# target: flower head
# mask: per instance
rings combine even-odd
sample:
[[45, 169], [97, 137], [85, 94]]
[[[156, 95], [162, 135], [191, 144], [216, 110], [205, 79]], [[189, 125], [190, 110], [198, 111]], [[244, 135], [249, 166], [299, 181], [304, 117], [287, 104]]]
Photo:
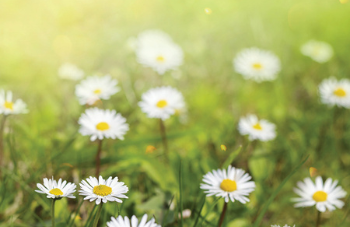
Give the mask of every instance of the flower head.
[[346, 79], [342, 79], [338, 81], [334, 78], [331, 78], [323, 80], [319, 86], [319, 90], [321, 98], [321, 102], [328, 105], [332, 106], [336, 105], [340, 107], [350, 108], [350, 80]]
[[177, 90], [169, 86], [158, 87], [151, 89], [142, 95], [142, 100], [138, 104], [143, 112], [146, 113], [149, 118], [159, 118], [163, 120], [167, 119], [178, 111], [185, 109], [185, 103], [182, 94]]
[[102, 176], [99, 176], [99, 179], [91, 176], [85, 180], [81, 180], [80, 186], [79, 195], [85, 196], [84, 200], [89, 200], [90, 202], [95, 201], [97, 205], [101, 203], [101, 200], [103, 203], [107, 203], [107, 201], [114, 201], [119, 203], [123, 203], [122, 202], [121, 198], [129, 198], [123, 194], [128, 193], [128, 188], [123, 182], [119, 182], [116, 176], [113, 180], [111, 176], [106, 180], [103, 179]]
[[239, 120], [238, 129], [241, 135], [247, 135], [249, 136], [249, 140], [256, 140], [267, 141], [272, 140], [276, 137], [275, 126], [275, 125], [271, 123], [266, 120], [259, 120], [256, 115], [250, 114], [245, 117], [243, 117]]
[[58, 74], [60, 78], [65, 79], [72, 80], [76, 81], [82, 79], [84, 76], [84, 72], [79, 68], [75, 65], [70, 63], [66, 63], [62, 65], [61, 65], [58, 71]]
[[86, 105], [84, 104], [92, 105], [97, 101], [101, 99], [107, 100], [111, 97], [110, 96], [116, 93], [120, 90], [120, 88], [116, 86], [118, 82], [117, 80], [111, 78], [111, 76], [107, 75], [102, 77], [96, 76], [91, 76], [82, 81], [81, 82], [80, 84], [76, 85], [76, 89], [75, 91], [77, 97], [78, 97], [80, 105]]
[[155, 30], [151, 30], [143, 33], [138, 37], [136, 47], [136, 51], [137, 61], [141, 64], [147, 67], [150, 67], [162, 76], [166, 71], [176, 69], [182, 64], [183, 60], [183, 52], [180, 46], [174, 43], [168, 35], [160, 31]]
[[245, 49], [238, 53], [233, 62], [235, 71], [240, 74], [246, 79], [250, 79], [254, 80], [258, 82], [273, 80], [277, 77], [278, 72], [279, 72], [281, 67], [279, 58], [270, 51], [262, 50], [254, 47], [252, 48]]
[[323, 63], [329, 61], [333, 55], [333, 51], [332, 46], [325, 42], [316, 41], [314, 40], [310, 40], [301, 47], [301, 50], [302, 54], [309, 57], [315, 61], [319, 63]]
[[149, 221], [147, 223], [147, 214], [144, 214], [140, 222], [139, 224], [139, 222], [135, 215], [132, 216], [131, 220], [126, 216], [125, 215], [124, 220], [122, 216], [118, 216], [117, 218], [112, 217], [110, 222], [107, 222], [107, 226], [110, 227], [131, 227], [129, 226], [136, 227], [161, 227], [161, 226], [155, 223], [155, 219], [153, 218]]
[[27, 106], [21, 99], [17, 99], [16, 101], [13, 101], [12, 92], [10, 91], [5, 92], [4, 90], [0, 90], [0, 114], [8, 115], [13, 114], [23, 114], [28, 113]]
[[117, 139], [123, 140], [126, 133], [129, 129], [129, 125], [126, 123], [126, 119], [114, 110], [104, 110], [100, 109], [96, 108], [91, 108], [86, 110], [81, 116], [78, 121], [80, 125], [79, 132], [84, 136], [86, 135], [91, 136], [91, 141], [98, 139], [102, 140], [104, 138], [110, 138], [114, 139], [119, 138]]
[[73, 183], [67, 183], [67, 181], [63, 181], [63, 183], [61, 178], [57, 181], [52, 178], [53, 179], [49, 179], [45, 178], [43, 180], [44, 185], [38, 183], [37, 186], [40, 190], [34, 190], [37, 192], [43, 194], [47, 194], [47, 198], [58, 199], [65, 197], [71, 198], [75, 198], [76, 197], [72, 195], [76, 190], [76, 185]]
[[250, 200], [246, 197], [255, 189], [255, 184], [253, 181], [249, 181], [252, 177], [247, 173], [246, 173], [241, 169], [237, 169], [231, 166], [229, 166], [227, 170], [223, 169], [214, 170], [206, 174], [203, 178], [203, 182], [200, 187], [201, 189], [206, 190], [205, 193], [209, 196], [216, 195], [217, 197], [221, 197], [225, 198], [226, 204], [230, 199], [233, 203], [236, 199], [237, 200], [244, 204]]
[[333, 181], [331, 178], [328, 178], [324, 184], [322, 179], [319, 175], [316, 179], [315, 185], [310, 178], [305, 178], [303, 182], [299, 181], [297, 184], [298, 188], [294, 188], [294, 192], [300, 196], [299, 198], [293, 198], [292, 201], [296, 202], [295, 207], [306, 207], [315, 205], [317, 210], [321, 212], [325, 212], [327, 210], [332, 211], [336, 209], [336, 207], [340, 209], [344, 206], [344, 202], [340, 200], [340, 199], [345, 197], [347, 193], [343, 190], [341, 186], [337, 186], [338, 180]]

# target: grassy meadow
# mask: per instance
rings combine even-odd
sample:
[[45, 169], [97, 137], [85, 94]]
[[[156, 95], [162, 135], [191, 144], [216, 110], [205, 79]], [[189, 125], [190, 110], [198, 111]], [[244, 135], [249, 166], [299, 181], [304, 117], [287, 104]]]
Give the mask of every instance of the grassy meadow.
[[[110, 98], [97, 104], [99, 108], [114, 109], [125, 117], [130, 128], [123, 140], [105, 139], [102, 147], [101, 176], [118, 176], [130, 189], [122, 203], [109, 202], [104, 205], [98, 226], [105, 226], [112, 216], [141, 216], [146, 213], [164, 227], [193, 226], [197, 218], [205, 227], [217, 226], [224, 202], [223, 198], [213, 207], [216, 197], [206, 197], [200, 186], [204, 174], [215, 169], [226, 168], [229, 163], [248, 172], [257, 186], [250, 196], [250, 202], [243, 204], [239, 202], [229, 203], [223, 226], [228, 227], [270, 226], [274, 224], [309, 227], [315, 225], [317, 214], [315, 207], [295, 208], [291, 199], [298, 196], [292, 191], [297, 182], [310, 177], [309, 168], [314, 167], [322, 178], [338, 179], [339, 183], [348, 194], [344, 200], [345, 206], [332, 212], [322, 212], [321, 227], [350, 227], [350, 109], [324, 106], [320, 101], [318, 86], [323, 79], [333, 76], [338, 79], [350, 77], [350, 28], [350, 2], [333, 0], [237, 1], [115, 0], [63, 0], [59, 1], [31, 0], [1, 0], [0, 5], [0, 89], [10, 90], [27, 104], [28, 114], [8, 116], [4, 129], [4, 156], [0, 179], [0, 226], [51, 226], [51, 200], [34, 191], [44, 178], [61, 178], [77, 184], [77, 191], [81, 180], [94, 175], [97, 143], [80, 134], [78, 120], [87, 107], [79, 104], [74, 92], [77, 81], [64, 80], [58, 77], [58, 68], [65, 62], [72, 62], [85, 71], [86, 76], [109, 74], [116, 79], [121, 90]], [[138, 63], [134, 52], [129, 44], [132, 37], [147, 29], [159, 29], [169, 34], [184, 51], [184, 63], [176, 70], [167, 72], [162, 76]], [[149, 89], [167, 84], [182, 92], [188, 109], [186, 118], [174, 116], [165, 121], [169, 151], [169, 162], [164, 161], [164, 150], [159, 129], [159, 120], [147, 118], [138, 105], [142, 94]], [[234, 71], [232, 60], [241, 49], [255, 47], [273, 51], [280, 59], [282, 68], [276, 80], [260, 83], [245, 79]], [[77, 198], [57, 200], [55, 214], [56, 226], [92, 226], [94, 203], [85, 200], [76, 193]], [[250, 141], [236, 130], [239, 119], [250, 112], [277, 125], [277, 137], [270, 142]], [[311, 39], [328, 42], [334, 48], [334, 57], [322, 65], [301, 54], [300, 46]], [[177, 214], [186, 208], [192, 211], [191, 217], [181, 220]], [[148, 145], [157, 148], [152, 152], [145, 152]], [[220, 145], [225, 145], [227, 150], [221, 150]]]

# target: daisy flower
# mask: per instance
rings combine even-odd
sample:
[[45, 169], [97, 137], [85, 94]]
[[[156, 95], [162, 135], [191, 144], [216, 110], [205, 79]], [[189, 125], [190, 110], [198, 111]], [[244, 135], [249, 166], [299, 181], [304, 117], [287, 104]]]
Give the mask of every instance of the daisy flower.
[[113, 180], [110, 176], [106, 181], [100, 175], [98, 180], [96, 177], [91, 176], [85, 180], [81, 180], [80, 186], [79, 195], [85, 196], [84, 200], [89, 200], [90, 202], [95, 201], [97, 205], [101, 203], [101, 200], [103, 203], [107, 203], [107, 201], [115, 201], [119, 203], [123, 203], [122, 202], [121, 198], [129, 198], [123, 194], [128, 193], [128, 188], [123, 182], [119, 182], [116, 176]]
[[120, 88], [116, 86], [118, 82], [117, 80], [113, 79], [112, 79], [110, 75], [107, 75], [102, 77], [96, 76], [91, 76], [82, 81], [81, 82], [80, 84], [76, 85], [76, 88], [75, 93], [78, 98], [81, 105], [86, 105], [84, 104], [92, 105], [97, 101], [101, 99], [108, 100], [109, 98], [120, 90]]
[[67, 183], [67, 181], [63, 181], [63, 183], [61, 178], [57, 181], [52, 178], [53, 179], [49, 179], [45, 178], [43, 180], [44, 185], [38, 183], [37, 186], [40, 190], [36, 190], [34, 191], [43, 194], [47, 194], [47, 198], [56, 199], [60, 199], [64, 197], [70, 198], [74, 198], [76, 197], [72, 194], [76, 191], [76, 185], [73, 183]]
[[185, 109], [185, 103], [182, 94], [177, 90], [169, 86], [162, 86], [164, 87], [159, 87], [151, 89], [143, 94], [141, 98], [142, 100], [138, 104], [143, 112], [146, 113], [149, 118], [159, 118], [163, 120], [167, 119], [172, 115], [181, 110]]
[[122, 216], [118, 216], [117, 218], [112, 217], [110, 222], [107, 222], [107, 226], [110, 227], [131, 227], [129, 226], [136, 227], [160, 227], [162, 226], [155, 223], [155, 219], [153, 218], [147, 222], [147, 214], [144, 214], [140, 222], [139, 224], [139, 222], [135, 215], [132, 216], [131, 220], [126, 216], [125, 215], [124, 220]]
[[319, 63], [323, 63], [329, 61], [333, 55], [333, 51], [332, 46], [325, 42], [316, 41], [314, 40], [310, 40], [301, 47], [301, 53], [304, 55], [309, 57], [315, 61]]
[[18, 99], [15, 101], [13, 101], [12, 92], [10, 91], [5, 92], [4, 90], [0, 90], [0, 114], [8, 115], [13, 114], [23, 114], [28, 113], [27, 107], [25, 103], [20, 99]]
[[78, 121], [81, 127], [80, 126], [79, 132], [84, 136], [89, 135], [92, 142], [97, 139], [101, 140], [104, 138], [110, 138], [114, 139], [119, 138], [117, 139], [123, 140], [126, 133], [129, 129], [129, 125], [126, 123], [126, 119], [114, 110], [104, 110], [96, 108], [91, 108], [86, 110], [81, 116]]
[[274, 80], [279, 72], [281, 67], [279, 58], [276, 55], [269, 51], [263, 50], [254, 47], [252, 48], [245, 49], [240, 52], [236, 56], [233, 61], [235, 71], [240, 74], [246, 79], [250, 79], [254, 80], [258, 82]]
[[342, 79], [338, 81], [334, 78], [331, 78], [323, 80], [319, 86], [319, 90], [321, 98], [321, 102], [328, 105], [332, 106], [336, 105], [340, 107], [350, 108], [350, 80], [348, 79]]
[[163, 31], [154, 29], [155, 30], [147, 30], [139, 34], [136, 40], [136, 45], [134, 45], [138, 48], [147, 48], [156, 47], [169, 44], [169, 43], [173, 43], [172, 39], [169, 35], [164, 32]]
[[321, 212], [325, 212], [327, 210], [332, 211], [336, 209], [336, 207], [340, 209], [344, 206], [344, 202], [340, 200], [340, 199], [345, 197], [347, 193], [343, 190], [341, 186], [337, 186], [338, 180], [333, 181], [331, 178], [328, 178], [324, 184], [322, 179], [319, 175], [316, 179], [315, 185], [310, 178], [305, 178], [303, 182], [299, 181], [297, 184], [298, 188], [294, 188], [294, 192], [302, 197], [299, 198], [293, 198], [292, 201], [296, 202], [295, 207], [306, 207], [315, 205], [317, 210]]
[[246, 197], [255, 189], [255, 184], [253, 181], [249, 181], [252, 177], [247, 173], [246, 173], [241, 169], [236, 169], [230, 165], [227, 170], [223, 169], [214, 170], [206, 174], [203, 178], [203, 182], [200, 186], [201, 189], [208, 190], [204, 192], [209, 196], [216, 195], [214, 196], [226, 198], [225, 199], [226, 204], [230, 199], [233, 203], [236, 199], [237, 200], [244, 204], [250, 200]]
[[66, 63], [62, 65], [61, 65], [58, 71], [58, 74], [60, 78], [65, 79], [72, 80], [76, 81], [82, 79], [84, 76], [84, 72], [79, 68], [75, 65], [70, 63]]
[[247, 135], [249, 136], [249, 140], [256, 140], [267, 141], [272, 140], [276, 137], [275, 126], [274, 124], [266, 120], [258, 120], [257, 116], [252, 114], [250, 114], [245, 117], [243, 117], [239, 120], [238, 129], [241, 135]]

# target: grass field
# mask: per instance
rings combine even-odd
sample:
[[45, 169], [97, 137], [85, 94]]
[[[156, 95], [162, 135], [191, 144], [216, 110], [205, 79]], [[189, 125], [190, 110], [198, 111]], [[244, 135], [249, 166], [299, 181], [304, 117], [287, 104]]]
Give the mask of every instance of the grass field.
[[[318, 87], [322, 80], [333, 76], [339, 79], [350, 77], [349, 51], [350, 47], [350, 3], [326, 0], [208, 1], [143, 0], [115, 1], [99, 0], [54, 1], [34, 0], [2, 0], [0, 4], [0, 89], [13, 91], [14, 97], [22, 99], [30, 111], [26, 114], [9, 116], [4, 127], [4, 155], [0, 183], [0, 226], [51, 226], [51, 200], [34, 191], [43, 178], [61, 178], [77, 184], [83, 179], [94, 175], [97, 142], [90, 142], [89, 137], [79, 134], [78, 119], [87, 107], [79, 104], [74, 92], [77, 81], [62, 80], [57, 73], [61, 64], [71, 62], [83, 69], [87, 76], [109, 74], [118, 81], [121, 91], [99, 104], [100, 108], [117, 110], [126, 118], [130, 128], [123, 140], [105, 139], [102, 147], [101, 176], [118, 176], [130, 189], [122, 204], [110, 202], [104, 205], [98, 226], [105, 226], [112, 216], [153, 215], [161, 226], [193, 226], [201, 210], [200, 221], [207, 215], [201, 226], [217, 226], [224, 202], [220, 200], [214, 207], [215, 197], [206, 197], [203, 208], [205, 193], [199, 188], [204, 174], [215, 169], [224, 168], [232, 161], [235, 167], [245, 169], [251, 176], [257, 187], [249, 196], [250, 203], [229, 202], [223, 226], [234, 227], [283, 225], [316, 226], [317, 211], [315, 207], [295, 208], [291, 199], [298, 196], [292, 191], [298, 182], [309, 176], [309, 168], [314, 167], [322, 178], [337, 179], [345, 191], [350, 192], [350, 109], [338, 107], [329, 107], [320, 102]], [[135, 54], [128, 44], [131, 38], [148, 29], [159, 29], [169, 34], [184, 51], [184, 63], [178, 70], [170, 71], [161, 76], [136, 62]], [[164, 161], [164, 152], [158, 119], [148, 119], [137, 104], [146, 90], [167, 84], [182, 92], [188, 109], [186, 120], [176, 115], [165, 121], [169, 151], [169, 162]], [[280, 58], [282, 68], [276, 80], [261, 83], [245, 79], [234, 71], [232, 60], [240, 50], [253, 46], [272, 51]], [[77, 199], [63, 199], [56, 202], [55, 226], [63, 227], [74, 221], [74, 226], [89, 226], [88, 218], [93, 215], [94, 204], [86, 201], [79, 207], [83, 198], [76, 193]], [[240, 117], [252, 113], [277, 125], [277, 138], [269, 142], [250, 141], [236, 130]], [[320, 64], [301, 54], [300, 46], [311, 39], [328, 42], [334, 48], [334, 57], [328, 62]], [[321, 227], [350, 226], [349, 194], [343, 199], [345, 207], [321, 214]], [[192, 217], [181, 220], [177, 214], [184, 209], [191, 209]], [[151, 153], [144, 152], [149, 144], [157, 148]], [[227, 151], [221, 150], [220, 145], [226, 145]], [[174, 207], [168, 208], [172, 200]]]

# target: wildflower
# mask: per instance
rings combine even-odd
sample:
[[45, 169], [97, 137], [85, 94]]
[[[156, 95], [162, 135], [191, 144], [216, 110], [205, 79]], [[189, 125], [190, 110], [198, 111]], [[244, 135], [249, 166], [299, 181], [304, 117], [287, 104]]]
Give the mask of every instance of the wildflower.
[[155, 219], [153, 218], [147, 222], [147, 214], [144, 214], [140, 222], [140, 223], [134, 214], [131, 218], [131, 220], [126, 216], [125, 215], [124, 220], [122, 216], [118, 216], [117, 218], [112, 217], [110, 222], [107, 222], [107, 226], [110, 227], [131, 227], [129, 226], [136, 227], [160, 227], [162, 226], [155, 223]]
[[28, 113], [27, 106], [21, 99], [17, 99], [16, 101], [13, 101], [13, 96], [11, 91], [9, 91], [5, 92], [4, 90], [0, 90], [0, 114], [8, 115], [13, 114], [23, 114]]
[[310, 58], [319, 63], [323, 63], [328, 61], [332, 58], [333, 54], [333, 51], [332, 46], [325, 42], [310, 40], [301, 47], [301, 51], [303, 55], [310, 57]]
[[206, 174], [203, 178], [203, 182], [200, 187], [201, 189], [206, 190], [205, 193], [209, 196], [215, 195], [216, 196], [225, 198], [225, 202], [228, 203], [230, 199], [233, 203], [236, 200], [244, 204], [250, 200], [246, 197], [255, 189], [255, 184], [253, 181], [249, 181], [252, 177], [247, 173], [245, 173], [242, 169], [238, 169], [230, 165], [227, 170], [223, 169], [214, 170]]
[[116, 176], [113, 180], [111, 176], [106, 180], [103, 179], [102, 176], [99, 176], [99, 179], [91, 176], [85, 180], [81, 180], [80, 186], [79, 195], [85, 196], [84, 200], [88, 200], [91, 202], [96, 200], [97, 205], [101, 203], [101, 200], [103, 203], [107, 203], [107, 201], [115, 201], [119, 203], [123, 203], [122, 202], [121, 198], [129, 198], [123, 194], [128, 193], [128, 188], [123, 182], [119, 182]]
[[350, 80], [346, 79], [342, 79], [338, 81], [334, 78], [333, 77], [328, 79], [323, 80], [319, 86], [319, 90], [321, 98], [321, 102], [330, 106], [334, 106], [335, 105], [341, 107], [350, 108]]
[[38, 183], [37, 186], [40, 190], [34, 190], [37, 192], [43, 194], [47, 194], [47, 198], [56, 199], [60, 199], [64, 197], [70, 198], [74, 198], [76, 197], [72, 194], [76, 191], [76, 185], [73, 183], [67, 183], [67, 181], [63, 181], [63, 183], [61, 178], [57, 181], [52, 178], [53, 179], [49, 179], [45, 178], [43, 180], [44, 185]]
[[97, 139], [101, 140], [104, 138], [110, 138], [114, 139], [119, 138], [117, 139], [123, 140], [126, 133], [129, 129], [129, 125], [126, 123], [126, 119], [114, 110], [104, 110], [100, 109], [96, 108], [91, 108], [86, 110], [80, 117], [78, 122], [80, 126], [79, 132], [84, 136], [89, 135], [91, 141], [95, 141]]
[[336, 209], [336, 207], [340, 209], [344, 206], [344, 202], [340, 200], [340, 199], [345, 197], [347, 193], [343, 190], [341, 186], [337, 186], [338, 180], [333, 181], [331, 178], [328, 178], [324, 184], [322, 179], [319, 175], [316, 179], [315, 185], [310, 178], [305, 178], [303, 182], [299, 181], [297, 184], [298, 188], [294, 188], [294, 192], [302, 197], [297, 198], [293, 198], [292, 201], [296, 202], [295, 207], [306, 207], [315, 205], [317, 210], [321, 212], [325, 212], [327, 210], [332, 211]]
[[246, 80], [250, 79], [254, 80], [258, 82], [274, 80], [277, 76], [277, 75], [281, 68], [279, 59], [276, 55], [269, 51], [263, 50], [254, 47], [252, 48], [245, 49], [238, 53], [233, 62], [235, 71], [243, 76]]
[[266, 120], [258, 120], [257, 116], [252, 114], [250, 114], [245, 117], [243, 117], [239, 120], [238, 129], [241, 135], [247, 135], [249, 136], [249, 140], [256, 140], [267, 141], [272, 140], [276, 137], [275, 126], [275, 125]]
[[61, 65], [58, 71], [58, 74], [60, 78], [65, 79], [72, 80], [76, 81], [82, 79], [84, 75], [84, 72], [79, 68], [75, 65], [70, 63], [66, 63], [62, 65]]

